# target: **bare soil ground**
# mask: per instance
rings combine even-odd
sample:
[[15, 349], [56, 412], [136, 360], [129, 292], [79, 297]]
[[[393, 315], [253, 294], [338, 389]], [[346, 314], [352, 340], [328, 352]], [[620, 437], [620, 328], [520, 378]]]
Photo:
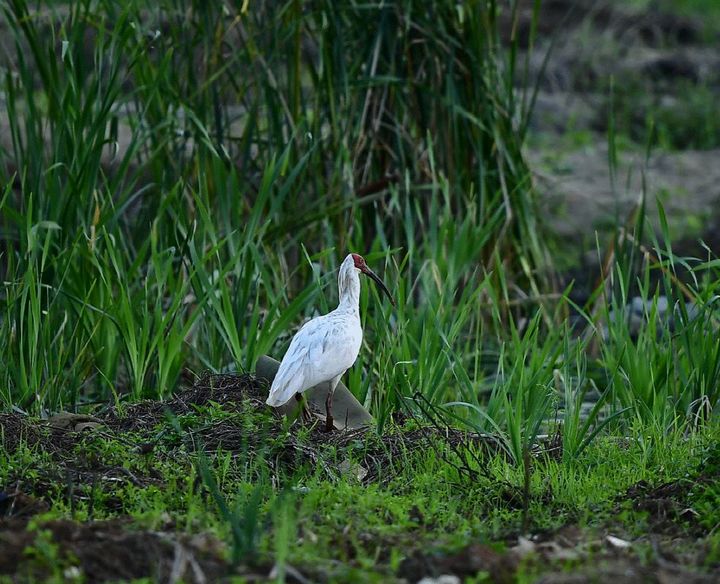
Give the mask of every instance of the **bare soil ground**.
[[[632, 9], [629, 5], [613, 1], [553, 0], [543, 3], [538, 25], [539, 37], [530, 58], [530, 78], [538, 80], [538, 93], [531, 124], [532, 138], [525, 153], [535, 173], [545, 219], [552, 230], [573, 245], [592, 250], [595, 245], [594, 232], [606, 233], [619, 217], [621, 223], [645, 190], [650, 218], [656, 218], [655, 197], [663, 203], [671, 226], [673, 239], [689, 238], [695, 254], [702, 253], [696, 239], [702, 237], [713, 240], [717, 203], [720, 198], [720, 168], [715, 162], [719, 156], [716, 101], [720, 94], [720, 54], [717, 31], [708, 31], [700, 18], [671, 13], [652, 4], [645, 10]], [[618, 139], [618, 163], [614, 183], [611, 179], [607, 134], [612, 112]], [[656, 136], [662, 143], [656, 145], [647, 158], [644, 146], [650, 135], [649, 120], [654, 119]], [[519, 30], [528, 33], [532, 20], [531, 1], [522, 12]], [[708, 130], [713, 136], [702, 139]]]
[[[159, 582], [173, 582], [182, 581], [196, 583], [214, 581], [227, 573], [227, 566], [221, 555], [222, 545], [216, 539], [203, 535], [194, 537], [180, 536], [170, 531], [149, 531], [137, 529], [128, 518], [83, 523], [67, 520], [47, 520], [36, 528], [28, 529], [28, 520], [24, 518], [0, 519], [0, 544], [3, 550], [0, 556], [0, 574], [11, 574], [17, 582], [34, 579], [41, 581], [51, 575], [71, 581], [81, 575], [87, 583], [137, 579], [150, 577]], [[38, 538], [46, 538], [60, 549], [56, 565], [28, 564], [27, 550], [37, 543]], [[74, 558], [73, 567], [62, 568], [63, 558]]]

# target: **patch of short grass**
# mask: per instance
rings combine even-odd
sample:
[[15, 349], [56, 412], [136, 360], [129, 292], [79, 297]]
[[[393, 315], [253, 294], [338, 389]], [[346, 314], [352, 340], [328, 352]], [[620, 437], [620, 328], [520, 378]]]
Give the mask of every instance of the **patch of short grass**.
[[[571, 464], [540, 454], [532, 460], [528, 523], [524, 525], [523, 499], [515, 495], [523, 486], [523, 472], [502, 453], [489, 453], [478, 458], [474, 478], [457, 470], [457, 446], [452, 446], [440, 435], [394, 453], [371, 483], [360, 481], [353, 470], [368, 464], [359, 443], [370, 449], [380, 439], [371, 433], [345, 446], [321, 444], [300, 432], [299, 439], [316, 450], [328, 466], [351, 469], [330, 478], [323, 464], [304, 463], [278, 467], [278, 455], [288, 443], [250, 457], [243, 449], [192, 450], [191, 433], [231, 420], [240, 434], [249, 428], [250, 411], [235, 417], [211, 405], [142, 432], [111, 435], [90, 432], [80, 438], [71, 451], [38, 457], [30, 447], [23, 446], [3, 458], [0, 471], [4, 484], [17, 483], [31, 495], [46, 498], [52, 505], [52, 518], [105, 519], [126, 515], [147, 529], [169, 528], [186, 533], [210, 532], [226, 543], [228, 562], [234, 545], [233, 528], [221, 511], [198, 466], [204, 457], [221, 499], [239, 514], [239, 525], [256, 540], [240, 557], [240, 562], [267, 566], [278, 558], [306, 573], [346, 582], [364, 573], [370, 581], [397, 577], [404, 559], [416, 552], [450, 554], [474, 542], [509, 547], [523, 533], [553, 532], [569, 524], [584, 530], [607, 530], [631, 539], [653, 529], [653, 517], [637, 509], [629, 492], [633, 486], [692, 481], [708, 469], [720, 434], [715, 426], [689, 436], [649, 437], [639, 433], [622, 440], [608, 438], [595, 441]], [[687, 529], [679, 522], [678, 533], [711, 533], [718, 520], [715, 486], [698, 484], [679, 504], [695, 510]], [[95, 470], [95, 481], [83, 477], [70, 496], [67, 489], [34, 491], [46, 476], [62, 477], [68, 468], [81, 469], [87, 463]], [[128, 447], [128, 442], [146, 444], [148, 437], [163, 431], [175, 432], [179, 426], [182, 440], [160, 440], [151, 453]], [[256, 432], [277, 423], [260, 414], [253, 422]], [[413, 433], [413, 427], [387, 427], [387, 435]], [[35, 459], [35, 476], [25, 474], [29, 458]], [[133, 474], [115, 474], [112, 469], [120, 467]], [[707, 544], [712, 559], [713, 538]]]

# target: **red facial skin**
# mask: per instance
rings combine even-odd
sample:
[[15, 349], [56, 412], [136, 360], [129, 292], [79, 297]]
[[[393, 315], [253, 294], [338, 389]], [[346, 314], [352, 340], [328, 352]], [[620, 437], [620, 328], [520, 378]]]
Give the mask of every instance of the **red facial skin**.
[[376, 282], [381, 289], [388, 297], [392, 305], [395, 306], [395, 302], [386, 286], [382, 281], [367, 265], [363, 257], [355, 253], [352, 254], [355, 268], [368, 276]]
[[367, 268], [366, 263], [363, 257], [357, 254], [352, 253], [354, 254], [351, 254], [354, 260], [354, 264], [356, 268], [361, 270], [363, 271]]

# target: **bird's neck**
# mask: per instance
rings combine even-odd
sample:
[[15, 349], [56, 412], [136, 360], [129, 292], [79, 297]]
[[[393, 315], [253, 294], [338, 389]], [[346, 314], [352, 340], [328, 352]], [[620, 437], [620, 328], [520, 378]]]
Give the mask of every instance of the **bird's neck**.
[[338, 276], [339, 299], [338, 310], [356, 313], [359, 313], [360, 281], [357, 271], [352, 267], [349, 269], [341, 269]]

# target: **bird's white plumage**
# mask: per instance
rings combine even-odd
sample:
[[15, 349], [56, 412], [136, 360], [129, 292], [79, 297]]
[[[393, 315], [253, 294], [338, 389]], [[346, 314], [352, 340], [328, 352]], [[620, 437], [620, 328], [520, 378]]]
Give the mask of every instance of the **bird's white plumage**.
[[359, 296], [360, 288], [359, 271], [356, 267], [352, 255], [348, 255], [341, 265], [338, 279], [340, 302], [335, 310], [325, 315], [312, 319], [303, 326], [293, 338], [276, 374], [266, 403], [276, 407], [287, 402], [295, 395], [325, 381], [331, 381], [332, 389], [341, 376], [353, 365], [359, 353], [363, 335], [359, 315]]

